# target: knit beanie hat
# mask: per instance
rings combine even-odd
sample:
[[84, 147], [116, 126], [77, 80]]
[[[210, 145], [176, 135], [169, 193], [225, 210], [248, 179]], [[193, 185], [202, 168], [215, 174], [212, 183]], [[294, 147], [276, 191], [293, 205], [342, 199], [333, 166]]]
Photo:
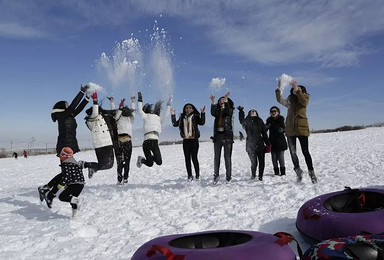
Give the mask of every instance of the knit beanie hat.
[[66, 109], [67, 102], [65, 101], [60, 101], [58, 102], [54, 105], [52, 110], [51, 113], [51, 117], [54, 123], [57, 119], [57, 113], [60, 113], [65, 111]]
[[62, 149], [60, 153], [60, 160], [63, 161], [69, 158], [73, 158], [73, 150], [69, 147], [66, 147], [62, 148]]

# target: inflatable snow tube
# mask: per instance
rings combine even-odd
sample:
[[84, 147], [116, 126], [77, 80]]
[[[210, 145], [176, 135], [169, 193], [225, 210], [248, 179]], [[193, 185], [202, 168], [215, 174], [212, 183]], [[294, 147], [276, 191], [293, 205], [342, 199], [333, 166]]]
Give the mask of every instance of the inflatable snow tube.
[[201, 260], [205, 259], [214, 260], [279, 260], [294, 260], [296, 257], [294, 252], [287, 243], [280, 243], [283, 239], [271, 234], [251, 231], [242, 231], [227, 230], [223, 231], [210, 231], [188, 234], [163, 236], [151, 240], [142, 245], [132, 256], [131, 260], [142, 260], [147, 259], [160, 260]]
[[367, 188], [363, 189], [351, 189], [347, 187], [345, 190], [326, 194], [319, 196], [308, 201], [299, 209], [296, 221], [296, 226], [308, 243], [313, 244], [323, 240], [361, 234], [363, 232], [374, 234], [379, 234], [384, 232], [384, 190]]
[[378, 235], [364, 235], [350, 236], [343, 238], [325, 240], [309, 248], [304, 254], [301, 258], [301, 260], [312, 260], [347, 259], [370, 260], [384, 260], [384, 234]]

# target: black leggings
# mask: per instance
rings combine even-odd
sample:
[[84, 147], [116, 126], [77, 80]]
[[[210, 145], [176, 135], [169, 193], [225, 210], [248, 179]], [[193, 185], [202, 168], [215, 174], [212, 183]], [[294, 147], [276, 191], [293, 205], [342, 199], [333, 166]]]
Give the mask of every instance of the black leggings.
[[[118, 181], [121, 182], [123, 178], [127, 180], [129, 176], [130, 164], [131, 157], [132, 153], [132, 144], [131, 140], [126, 142], [119, 142], [119, 146], [115, 150], [117, 162], [117, 167]], [[122, 174], [124, 168], [124, 177]]]
[[262, 179], [265, 167], [265, 152], [258, 152], [250, 150], [247, 150], [251, 163], [251, 173], [254, 178], [256, 175], [256, 170], [259, 163], [259, 172], [258, 177]]
[[199, 141], [198, 139], [184, 139], [183, 142], [183, 150], [185, 159], [185, 163], [188, 176], [188, 177], [192, 177], [191, 160], [192, 160], [194, 166], [196, 177], [197, 178], [199, 178], [199, 163], [198, 159]]
[[85, 167], [89, 168], [93, 168], [96, 171], [109, 169], [113, 167], [114, 161], [114, 157], [113, 146], [111, 145], [109, 146], [108, 146], [97, 148], [95, 150], [96, 155], [98, 162], [90, 162], [85, 164]]
[[75, 204], [70, 203], [73, 196], [74, 197], [78, 197], [82, 191], [84, 186], [84, 184], [70, 184], [72, 185], [68, 185], [63, 192], [59, 195], [59, 199], [60, 201], [69, 202], [71, 205], [73, 209], [77, 209], [77, 205]]
[[313, 170], [313, 165], [311, 156], [309, 152], [308, 141], [308, 137], [306, 136], [288, 136], [287, 139], [290, 152], [292, 161], [294, 165], [294, 169], [296, 169], [300, 167], [296, 149], [296, 138], [299, 140], [301, 148], [308, 170]]
[[226, 172], [226, 180], [231, 180], [231, 176], [232, 164], [231, 160], [232, 152], [233, 145], [232, 142], [224, 142], [224, 134], [222, 133], [218, 133], [215, 139], [214, 146], [214, 175], [215, 177], [219, 176], [220, 165], [221, 153], [223, 147], [224, 149], [224, 157]]
[[158, 143], [158, 140], [153, 139], [149, 139], [144, 141], [142, 147], [145, 157], [146, 158], [142, 160], [142, 163], [149, 167], [153, 166], [154, 162], [158, 165], [161, 165], [162, 163], [162, 159], [161, 154]]

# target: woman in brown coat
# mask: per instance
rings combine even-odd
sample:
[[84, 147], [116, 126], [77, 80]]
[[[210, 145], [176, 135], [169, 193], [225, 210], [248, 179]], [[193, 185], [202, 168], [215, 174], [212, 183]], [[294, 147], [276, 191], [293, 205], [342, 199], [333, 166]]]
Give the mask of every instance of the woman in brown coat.
[[308, 146], [308, 138], [310, 134], [309, 129], [308, 120], [306, 112], [306, 108], [309, 102], [310, 95], [307, 92], [305, 87], [301, 85], [297, 85], [297, 81], [291, 81], [292, 89], [290, 90], [290, 94], [286, 100], [281, 96], [280, 81], [276, 90], [276, 98], [279, 103], [288, 108], [286, 120], [286, 134], [292, 161], [294, 165], [294, 170], [297, 175], [297, 180], [299, 183], [302, 179], [302, 169], [300, 168], [299, 161], [296, 150], [296, 139], [298, 139], [302, 150], [312, 183], [316, 183], [317, 179], [314, 172], [312, 160]]

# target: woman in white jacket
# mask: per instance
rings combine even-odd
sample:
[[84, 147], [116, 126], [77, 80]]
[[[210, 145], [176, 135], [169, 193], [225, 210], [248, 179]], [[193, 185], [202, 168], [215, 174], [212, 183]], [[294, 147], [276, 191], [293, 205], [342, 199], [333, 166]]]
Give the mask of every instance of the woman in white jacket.
[[158, 140], [162, 130], [161, 122], [169, 116], [170, 108], [170, 99], [168, 100], [166, 110], [164, 114], [160, 118], [161, 107], [162, 101], [158, 101], [155, 105], [154, 109], [152, 109], [152, 105], [148, 104], [142, 105], [142, 96], [141, 92], [138, 92], [138, 112], [142, 118], [143, 122], [144, 139], [142, 147], [145, 157], [138, 156], [137, 163], [137, 167], [141, 167], [143, 163], [150, 168], [155, 162], [158, 166], [162, 164], [162, 160], [161, 153], [159, 147]]
[[109, 129], [107, 124], [102, 114], [102, 108], [99, 107], [97, 99], [97, 93], [92, 94], [93, 102], [93, 107], [87, 110], [86, 124], [92, 133], [92, 140], [98, 162], [85, 163], [84, 167], [88, 169], [88, 177], [91, 178], [96, 171], [109, 169], [113, 167], [114, 161], [113, 145]]
[[[115, 149], [115, 153], [117, 162], [117, 184], [120, 185], [127, 183], [128, 181], [130, 167], [130, 163], [132, 152], [132, 126], [134, 122], [135, 118], [135, 98], [133, 95], [131, 98], [131, 108], [124, 106], [125, 98], [122, 99], [119, 105], [119, 108], [116, 112], [114, 118], [116, 121], [118, 137], [118, 145]], [[111, 109], [115, 108], [114, 102], [113, 104], [114, 99], [112, 97], [108, 99], [111, 101]], [[124, 169], [124, 175], [122, 174]]]

